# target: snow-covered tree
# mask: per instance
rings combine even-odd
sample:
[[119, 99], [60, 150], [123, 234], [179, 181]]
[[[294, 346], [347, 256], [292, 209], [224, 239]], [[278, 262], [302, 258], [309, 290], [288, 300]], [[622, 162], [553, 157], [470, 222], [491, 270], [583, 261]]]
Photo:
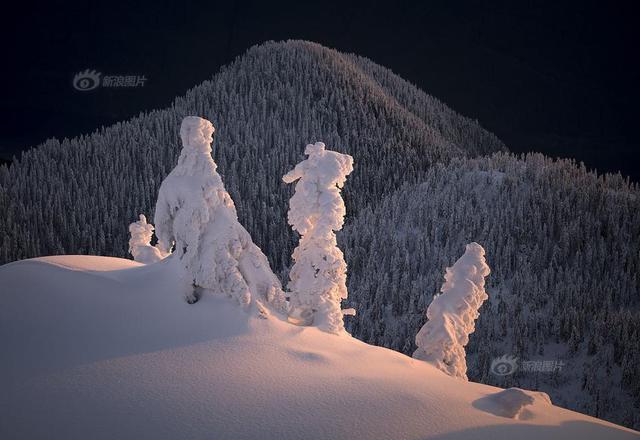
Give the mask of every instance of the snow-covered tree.
[[211, 145], [214, 126], [207, 120], [192, 115], [183, 119], [180, 131], [183, 147], [178, 163], [161, 184], [155, 211], [156, 232], [159, 248], [166, 253], [174, 247], [173, 257], [181, 260], [194, 286], [229, 295], [235, 298], [242, 304], [249, 304], [253, 299], [259, 302], [264, 299], [280, 308], [284, 306], [284, 297], [280, 283], [273, 273], [265, 256], [252, 241], [250, 236], [238, 221], [234, 203], [226, 191], [211, 155]]
[[299, 244], [293, 253], [294, 264], [290, 272], [290, 281], [288, 287], [291, 293], [290, 300], [293, 315], [312, 317], [314, 324], [325, 331], [337, 334], [344, 330], [343, 315], [341, 308], [341, 300], [347, 298], [346, 277], [346, 265], [342, 251], [337, 246], [335, 232], [342, 228], [346, 210], [340, 191], [347, 177], [353, 171], [353, 160], [351, 156], [332, 151], [326, 150], [323, 142], [307, 145], [305, 152], [308, 157], [282, 178], [285, 183], [297, 182], [294, 194], [290, 201], [288, 216], [289, 225], [301, 235]]
[[451, 267], [446, 269], [445, 281], [442, 286], [440, 295], [436, 295], [426, 311], [428, 320], [416, 335], [417, 350], [413, 354], [414, 358], [426, 361], [452, 376], [467, 380], [467, 372], [465, 347], [469, 341], [469, 335], [475, 331], [475, 321], [479, 315], [479, 309], [488, 296], [484, 289], [485, 277], [491, 272], [484, 258], [485, 250], [478, 244], [474, 242], [467, 245], [464, 255]]
[[158, 248], [150, 244], [154, 229], [153, 225], [148, 223], [145, 215], [141, 214], [139, 216], [139, 220], [130, 224], [129, 229], [130, 233], [129, 250], [135, 261], [147, 264], [152, 264], [166, 257], [168, 254], [162, 251]]

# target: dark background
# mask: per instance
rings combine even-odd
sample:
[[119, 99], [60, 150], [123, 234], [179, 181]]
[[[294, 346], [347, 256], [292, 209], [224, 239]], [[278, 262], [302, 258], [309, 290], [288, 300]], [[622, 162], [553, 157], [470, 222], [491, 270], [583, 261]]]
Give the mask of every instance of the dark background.
[[[387, 67], [461, 113], [477, 119], [516, 152], [539, 151], [554, 156], [573, 157], [600, 171], [618, 171], [640, 182], [636, 157], [639, 147], [636, 131], [638, 112], [638, 16], [631, 3], [594, 2], [440, 1], [341, 1], [276, 3], [267, 1], [233, 0], [195, 5], [175, 1], [168, 4], [138, 2], [124, 5], [113, 2], [90, 3], [47, 3], [46, 7], [24, 3], [2, 12], [3, 67], [1, 71], [3, 95], [0, 104], [0, 157], [8, 158], [51, 137], [73, 137], [134, 116], [141, 111], [168, 106], [173, 98], [208, 78], [251, 46], [268, 40], [307, 39], [344, 51], [357, 53]], [[108, 74], [146, 75], [145, 88], [98, 89], [80, 93], [72, 87], [73, 74], [88, 68]]]

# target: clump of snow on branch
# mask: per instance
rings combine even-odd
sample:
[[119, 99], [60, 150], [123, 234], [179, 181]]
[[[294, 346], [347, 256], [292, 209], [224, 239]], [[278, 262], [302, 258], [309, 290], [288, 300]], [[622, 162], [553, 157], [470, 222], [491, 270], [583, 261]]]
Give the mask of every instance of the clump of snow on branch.
[[129, 229], [130, 233], [129, 250], [135, 261], [146, 264], [152, 264], [166, 257], [169, 254], [150, 244], [154, 229], [153, 225], [148, 223], [145, 215], [141, 214], [139, 216], [139, 220], [130, 224]]
[[479, 309], [488, 296], [484, 289], [485, 277], [491, 272], [485, 260], [485, 252], [481, 245], [474, 242], [467, 245], [464, 255], [451, 267], [446, 269], [445, 281], [441, 289], [442, 293], [434, 298], [427, 310], [427, 321], [417, 334], [416, 339], [417, 350], [413, 354], [414, 358], [427, 361], [448, 374], [468, 381], [466, 374], [467, 369], [464, 348], [469, 340], [469, 335], [475, 331], [475, 321], [479, 315]]
[[[346, 277], [346, 265], [342, 251], [337, 246], [335, 232], [342, 228], [346, 211], [340, 191], [353, 168], [353, 160], [351, 156], [327, 150], [322, 142], [307, 145], [305, 153], [308, 157], [282, 178], [285, 183], [297, 182], [288, 213], [288, 222], [301, 236], [298, 247], [293, 252], [294, 264], [290, 272], [289, 290], [292, 316], [309, 316], [320, 329], [332, 333], [339, 333], [344, 330], [343, 315], [340, 304], [342, 299], [347, 298]], [[347, 313], [354, 314], [351, 308]]]
[[226, 191], [216, 165], [211, 156], [214, 127], [208, 120], [194, 116], [184, 117], [180, 131], [183, 147], [177, 165], [163, 181], [160, 188], [155, 213], [156, 234], [158, 238], [158, 247], [166, 253], [175, 248], [173, 256], [181, 261], [195, 288], [208, 289], [217, 293], [225, 293], [235, 298], [242, 304], [248, 304], [253, 300], [270, 302], [278, 308], [283, 309], [286, 301], [279, 281], [273, 273], [264, 254], [252, 241], [250, 235], [238, 221], [235, 206], [230, 196]]

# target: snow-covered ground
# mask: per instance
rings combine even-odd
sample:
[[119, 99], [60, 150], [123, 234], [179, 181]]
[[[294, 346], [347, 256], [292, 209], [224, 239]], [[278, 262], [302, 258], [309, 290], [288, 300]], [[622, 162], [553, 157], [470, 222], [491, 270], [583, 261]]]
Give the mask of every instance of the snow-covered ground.
[[169, 259], [149, 266], [117, 258], [65, 256], [27, 260], [0, 267], [0, 390], [0, 439], [249, 439], [511, 439], [604, 439], [639, 438], [637, 432], [548, 404], [544, 395], [516, 390], [505, 392], [496, 388], [452, 378], [426, 363], [386, 349], [365, 344], [345, 334], [336, 336], [311, 327], [296, 327], [275, 315], [262, 320], [255, 309], [242, 308], [232, 299], [210, 295], [189, 306], [180, 293], [177, 272]]

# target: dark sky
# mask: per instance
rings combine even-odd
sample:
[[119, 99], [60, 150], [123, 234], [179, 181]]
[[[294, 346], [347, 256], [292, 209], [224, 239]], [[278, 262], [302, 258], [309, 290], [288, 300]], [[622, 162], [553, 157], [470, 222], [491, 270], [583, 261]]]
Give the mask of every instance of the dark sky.
[[[167, 107], [174, 97], [211, 76], [252, 45], [268, 40], [307, 39], [344, 51], [359, 53], [389, 68], [463, 114], [477, 119], [506, 142], [512, 151], [539, 151], [555, 156], [574, 157], [601, 171], [620, 171], [640, 182], [637, 157], [640, 146], [636, 133], [639, 97], [638, 16], [631, 3], [593, 2], [386, 1], [293, 2], [289, 4], [264, 1], [229, 1], [186, 5], [176, 1], [167, 4], [136, 2], [120, 6], [114, 2], [61, 3], [38, 7], [25, 2], [21, 11], [3, 12], [2, 95], [0, 102], [0, 157], [9, 157], [50, 137], [72, 137], [126, 119], [144, 110]], [[148, 79], [144, 88], [99, 89], [80, 93], [72, 87], [73, 74], [88, 68], [112, 75], [143, 75]]]

